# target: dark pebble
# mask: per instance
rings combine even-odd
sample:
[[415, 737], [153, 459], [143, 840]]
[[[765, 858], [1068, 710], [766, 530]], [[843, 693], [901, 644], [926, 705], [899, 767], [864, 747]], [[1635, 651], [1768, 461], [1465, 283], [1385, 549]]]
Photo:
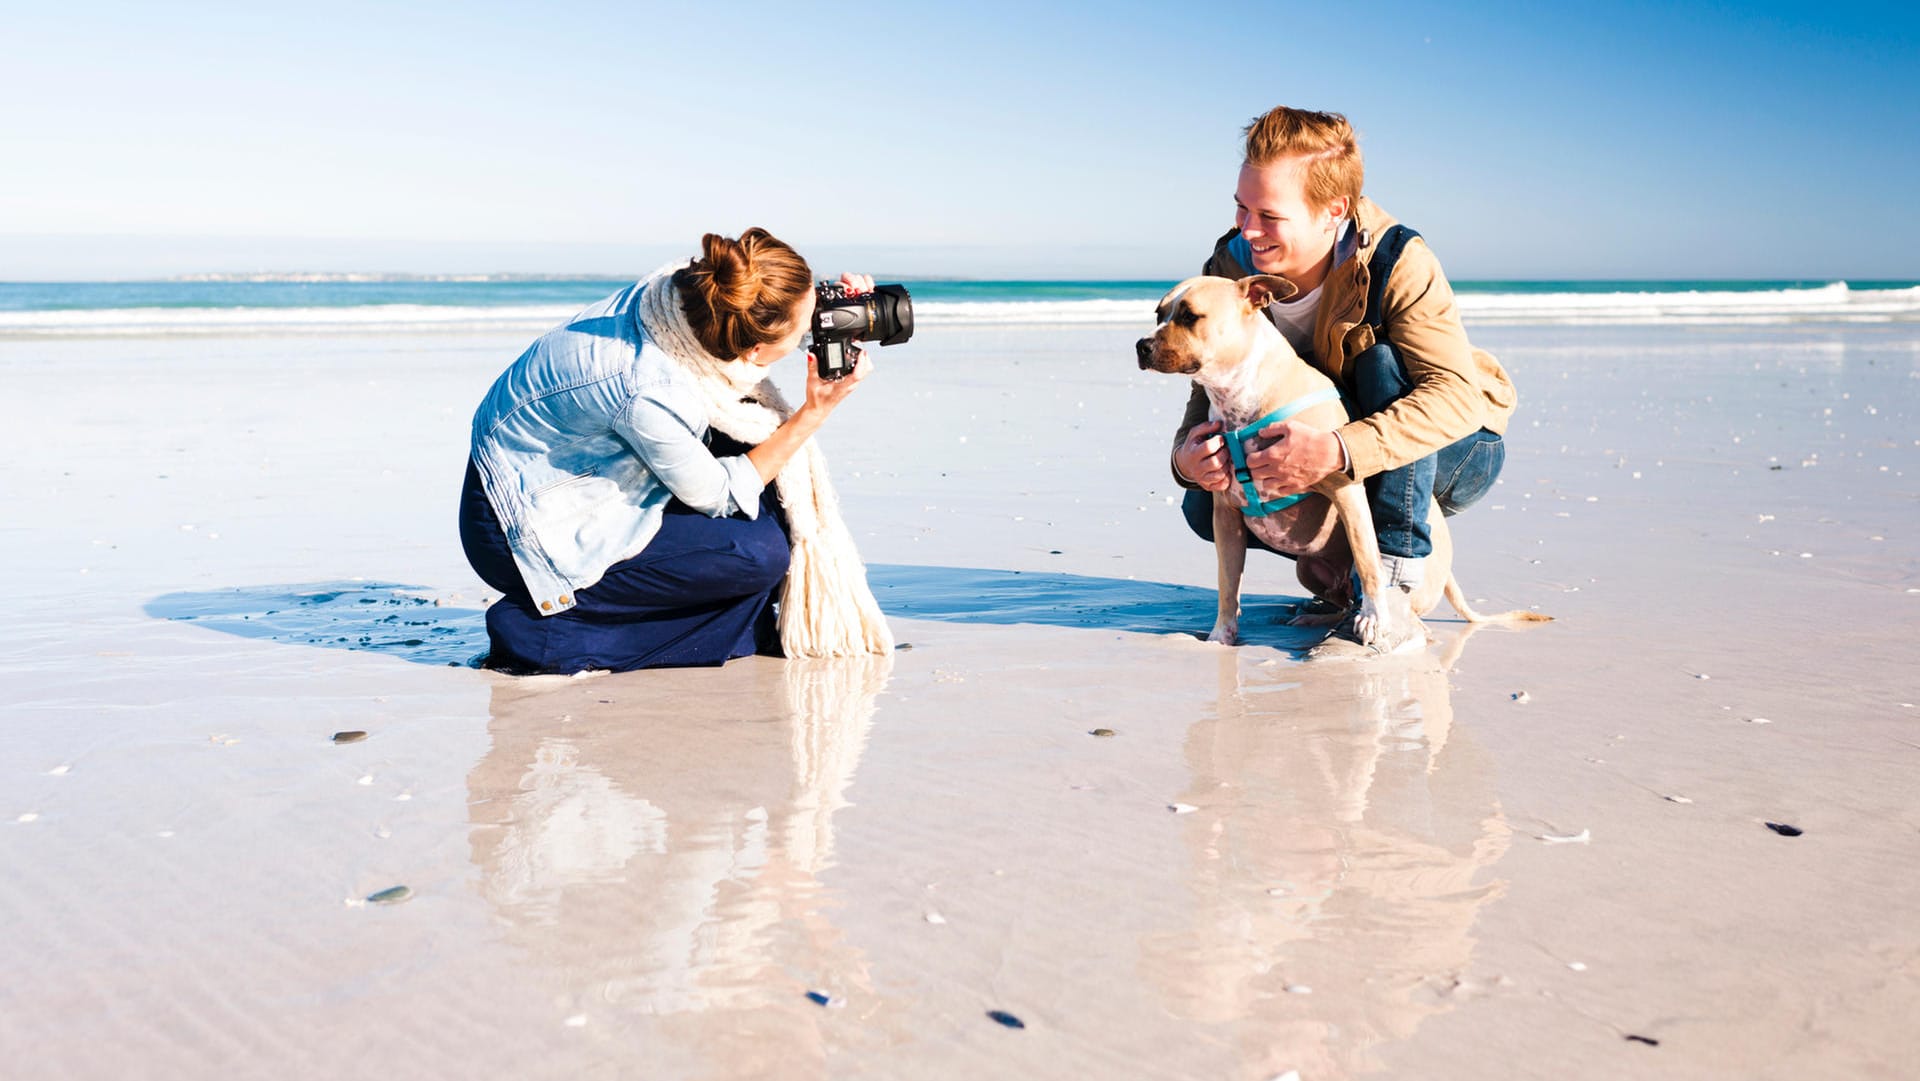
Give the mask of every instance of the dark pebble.
[[342, 731], [334, 733], [331, 738], [332, 742], [339, 744], [345, 744], [358, 742], [364, 740], [369, 736], [366, 731], [353, 730], [351, 731]]
[[1653, 1038], [1636, 1034], [1628, 1034], [1624, 1038], [1628, 1041], [1641, 1043], [1650, 1046], [1659, 1046], [1660, 1040]]
[[911, 650], [915, 647], [910, 643], [898, 643], [895, 648], [899, 651], [906, 651]]
[[825, 1006], [829, 1005], [832, 997], [822, 992], [810, 990], [806, 992], [806, 997], [811, 1001], [818, 1005]]
[[992, 1010], [987, 1012], [988, 1017], [1003, 1026], [1015, 1029], [1023, 1029], [1027, 1026], [1016, 1016], [1000, 1010]]
[[1764, 824], [1771, 830], [1783, 836], [1790, 837], [1801, 836], [1804, 831], [1797, 827], [1789, 824], [1768, 821]]
[[397, 904], [408, 900], [412, 895], [411, 888], [401, 885], [382, 890], [366, 897], [367, 903], [386, 905]]
[[1058, 554], [1063, 554], [1061, 550], [1050, 550], [1049, 554], [1060, 555]]
[[1090, 731], [1090, 735], [1103, 738], [1112, 737], [1116, 734], [1115, 731], [1109, 728], [1097, 728]]

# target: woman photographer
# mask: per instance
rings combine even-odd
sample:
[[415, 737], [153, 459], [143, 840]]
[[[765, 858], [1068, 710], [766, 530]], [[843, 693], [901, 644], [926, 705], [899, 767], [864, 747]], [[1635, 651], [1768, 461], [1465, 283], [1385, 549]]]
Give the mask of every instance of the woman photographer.
[[[708, 233], [701, 258], [662, 270], [583, 311], [537, 341], [497, 379], [476, 413], [459, 519], [463, 548], [476, 573], [504, 596], [487, 610], [491, 666], [522, 673], [712, 665], [753, 653], [817, 656], [891, 652], [892, 641], [840, 516], [813, 434], [872, 370], [865, 355], [842, 380], [822, 381], [809, 363], [804, 405], [790, 408], [767, 376], [767, 368], [796, 349], [810, 326], [815, 300], [811, 269], [793, 249], [757, 227], [734, 239]], [[840, 282], [855, 292], [872, 291], [872, 279], [848, 274]]]

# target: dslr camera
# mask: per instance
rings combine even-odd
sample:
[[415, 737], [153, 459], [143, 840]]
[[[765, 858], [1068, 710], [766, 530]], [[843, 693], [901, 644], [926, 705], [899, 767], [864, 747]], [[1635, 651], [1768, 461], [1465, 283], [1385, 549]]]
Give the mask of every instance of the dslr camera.
[[838, 380], [854, 369], [858, 354], [854, 342], [878, 340], [882, 346], [904, 343], [914, 331], [911, 298], [906, 288], [898, 284], [879, 285], [870, 293], [855, 295], [840, 283], [823, 281], [816, 284], [816, 306], [811, 332], [811, 349], [821, 379]]

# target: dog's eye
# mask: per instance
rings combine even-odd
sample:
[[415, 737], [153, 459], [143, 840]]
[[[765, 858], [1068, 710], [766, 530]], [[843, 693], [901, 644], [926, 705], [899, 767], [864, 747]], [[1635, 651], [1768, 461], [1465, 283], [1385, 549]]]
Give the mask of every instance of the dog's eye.
[[1190, 309], [1183, 309], [1175, 315], [1174, 321], [1180, 326], [1190, 328], [1194, 326], [1203, 318], [1202, 314]]

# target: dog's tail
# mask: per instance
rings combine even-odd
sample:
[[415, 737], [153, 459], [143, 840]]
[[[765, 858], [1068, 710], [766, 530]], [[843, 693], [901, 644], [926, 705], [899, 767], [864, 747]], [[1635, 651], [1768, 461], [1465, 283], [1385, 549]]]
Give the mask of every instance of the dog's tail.
[[1465, 619], [1470, 623], [1497, 622], [1520, 623], [1547, 622], [1554, 620], [1552, 616], [1530, 610], [1515, 610], [1494, 614], [1480, 614], [1469, 605], [1456, 577], [1450, 576], [1444, 588], [1444, 595], [1449, 604]]

